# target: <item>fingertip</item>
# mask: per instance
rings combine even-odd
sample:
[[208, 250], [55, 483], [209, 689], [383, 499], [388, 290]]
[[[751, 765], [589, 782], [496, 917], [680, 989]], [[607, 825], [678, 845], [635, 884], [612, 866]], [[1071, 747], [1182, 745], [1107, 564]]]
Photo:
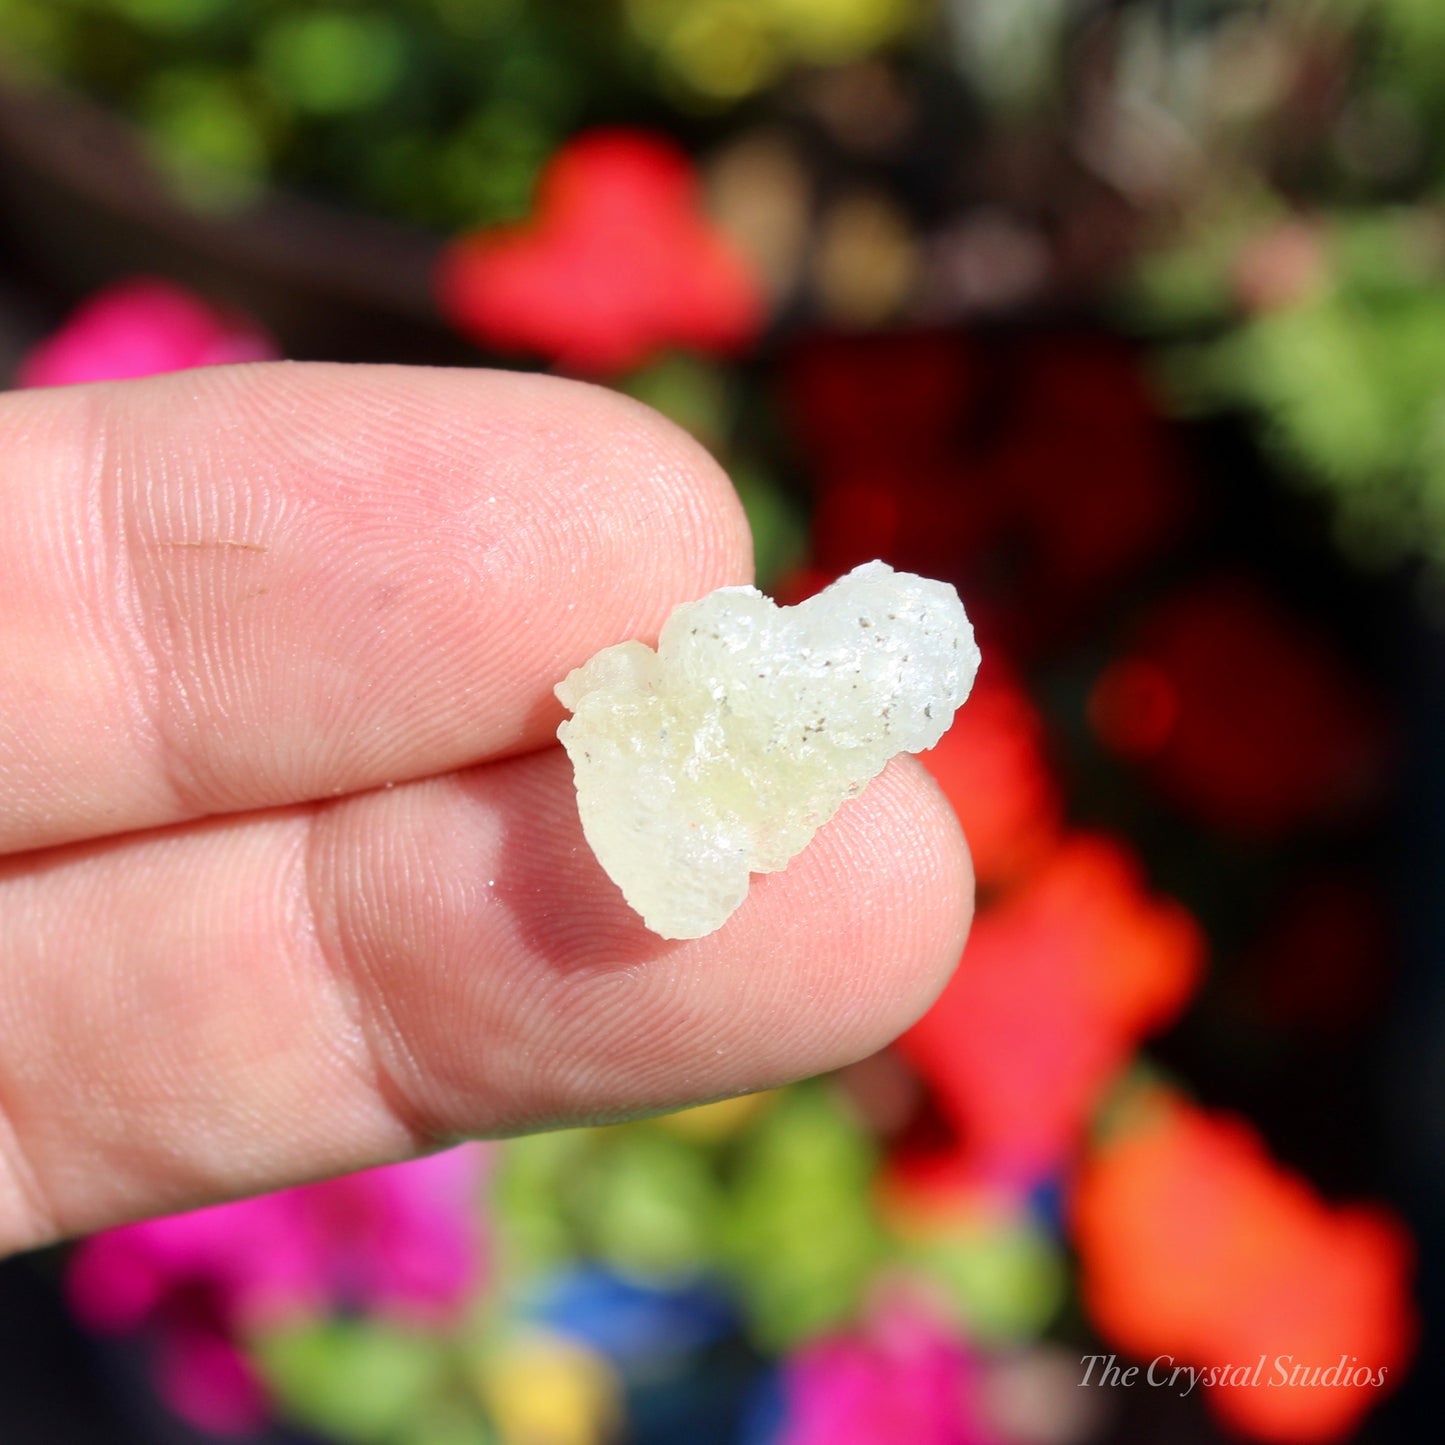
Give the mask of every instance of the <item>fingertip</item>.
[[634, 474], [640, 469], [665, 491], [673, 493], [681, 504], [675, 516], [681, 527], [676, 542], [679, 556], [700, 563], [704, 574], [722, 579], [705, 588], [751, 582], [754, 575], [753, 541], [749, 521], [737, 492], [723, 467], [698, 438], [664, 414], [630, 396], [599, 384], [549, 376], [529, 377], [555, 393], [561, 409], [598, 415], [600, 434], [613, 438], [617, 463], [624, 475]]
[[325, 855], [342, 861], [319, 876], [317, 896], [333, 899], [335, 952], [352, 959], [374, 993], [380, 1053], [415, 1116], [435, 1134], [512, 1131], [670, 1109], [722, 1095], [753, 1091], [844, 1066], [883, 1047], [915, 1021], [943, 988], [962, 950], [972, 906], [972, 876], [958, 823], [929, 777], [911, 759], [896, 760], [780, 873], [754, 878], [748, 899], [722, 928], [703, 938], [672, 944], [648, 932], [597, 862], [582, 837], [570, 768], [560, 750], [546, 750], [410, 789], [353, 800], [336, 813]]
[[[814, 1009], [816, 1036], [810, 1072], [825, 1072], [869, 1055], [893, 1041], [927, 1011], [951, 977], [965, 946], [974, 909], [974, 879], [970, 854], [956, 815], [925, 768], [910, 756], [898, 757], [816, 837], [809, 850], [793, 865], [800, 870], [794, 885], [808, 891], [807, 910], [822, 928], [803, 970], [802, 983], [809, 996], [825, 1005]], [[772, 879], [754, 880], [765, 890], [775, 885]]]
[[[572, 989], [563, 1010], [579, 1009], [587, 1032], [605, 1018], [608, 1044], [577, 1076], [583, 1082], [574, 1096], [598, 1099], [603, 1117], [617, 1107], [664, 1109], [730, 1093], [748, 1092], [835, 1070], [880, 1050], [918, 1020], [945, 987], [963, 951], [973, 912], [974, 883], [969, 853], [955, 815], [933, 780], [913, 758], [899, 758], [820, 830], [805, 850], [780, 873], [753, 876], [748, 898], [723, 928], [701, 939], [669, 945], [646, 931], [583, 846], [573, 852], [574, 870], [588, 880], [583, 908], [565, 920]], [[601, 957], [630, 961], [623, 974], [596, 965]], [[564, 834], [572, 831], [571, 807], [563, 807]]]
[[653, 639], [676, 606], [753, 576], [746, 514], [722, 470], [693, 437], [645, 406], [601, 387], [546, 376], [495, 371], [308, 363], [257, 363], [40, 392], [0, 409], [0, 434], [11, 443], [12, 506], [0, 511], [0, 604], [17, 620], [0, 651], [0, 674], [21, 679], [11, 755], [0, 747], [0, 772], [20, 770], [0, 821], [0, 851], [316, 799], [425, 776], [551, 743], [560, 717], [554, 684], [602, 648], [631, 638]]

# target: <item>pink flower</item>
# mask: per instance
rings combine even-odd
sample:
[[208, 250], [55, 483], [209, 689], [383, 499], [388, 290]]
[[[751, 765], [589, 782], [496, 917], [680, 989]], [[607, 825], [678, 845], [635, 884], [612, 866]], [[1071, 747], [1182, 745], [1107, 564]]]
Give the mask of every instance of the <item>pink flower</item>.
[[82, 303], [56, 333], [33, 347], [21, 363], [16, 384], [24, 388], [138, 377], [214, 364], [274, 359], [280, 354], [272, 339], [244, 318], [215, 310], [189, 292], [164, 280], [137, 278], [114, 283]]
[[488, 347], [540, 353], [567, 370], [606, 375], [636, 367], [666, 345], [729, 353], [751, 340], [763, 322], [761, 291], [744, 260], [701, 212], [697, 172], [686, 154], [666, 139], [639, 130], [611, 129], [590, 132], [570, 142], [551, 161], [540, 182], [535, 216], [529, 224], [482, 231], [457, 241], [443, 256], [436, 283], [442, 313], [459, 329]]
[[775, 1445], [987, 1445], [996, 1438], [979, 1417], [977, 1365], [965, 1347], [926, 1312], [903, 1299], [887, 1303], [860, 1330], [819, 1340], [803, 1348], [783, 1364], [782, 1379], [786, 1421]]
[[266, 1418], [265, 1390], [236, 1342], [247, 1331], [337, 1309], [358, 1310], [422, 1324], [444, 1324], [468, 1301], [481, 1281], [482, 1253], [477, 1194], [485, 1152], [480, 1146], [465, 1146], [413, 1162], [379, 1168], [292, 1190], [120, 1228], [83, 1241], [71, 1256], [67, 1284], [73, 1310], [85, 1325], [107, 1334], [152, 1329], [158, 1338], [157, 1385], [167, 1402], [180, 1416], [216, 1432], [243, 1432]]

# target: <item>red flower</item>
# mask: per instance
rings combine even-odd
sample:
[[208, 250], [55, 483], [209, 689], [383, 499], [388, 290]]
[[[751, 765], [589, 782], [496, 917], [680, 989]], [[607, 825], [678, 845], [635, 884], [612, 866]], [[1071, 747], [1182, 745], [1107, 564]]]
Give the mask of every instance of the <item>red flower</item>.
[[585, 133], [558, 152], [541, 178], [533, 221], [479, 232], [456, 241], [443, 255], [436, 283], [442, 312], [458, 328], [487, 347], [541, 353], [563, 369], [593, 374], [614, 374], [642, 364], [661, 347], [677, 346], [729, 353], [750, 341], [764, 321], [760, 288], [740, 256], [700, 212], [698, 177], [689, 157], [669, 141], [646, 132], [617, 129]]
[[[1057, 1169], [1077, 1147], [1100, 1097], [1132, 1056], [1140, 1037], [1169, 1023], [1189, 996], [1202, 960], [1202, 938], [1192, 917], [1179, 903], [1146, 895], [1138, 864], [1122, 845], [1106, 838], [1080, 836], [1064, 844], [1021, 890], [979, 917], [959, 969], [933, 1008], [898, 1044], [929, 1085], [936, 1108], [954, 1141], [934, 1158], [904, 1150], [898, 1162], [901, 1178], [920, 1185], [988, 1181], [1028, 1187]], [[945, 1179], [931, 1167], [942, 1159]]]
[[1106, 338], [1061, 336], [997, 345], [990, 357], [958, 335], [922, 333], [870, 338], [817, 337], [795, 349], [786, 363], [785, 385], [794, 427], [815, 470], [818, 496], [813, 535], [819, 565], [841, 571], [877, 555], [900, 567], [966, 582], [971, 608], [980, 596], [1015, 646], [1037, 645], [1077, 623], [1119, 580], [1173, 542], [1190, 512], [1191, 492], [1174, 444], [1130, 350]]
[[1386, 739], [1382, 721], [1358, 679], [1323, 637], [1286, 612], [1254, 583], [1224, 579], [1192, 585], [1156, 608], [1147, 618], [1129, 655], [1103, 673], [1089, 703], [1094, 729], [1108, 746], [1139, 761], [1159, 788], [1189, 813], [1225, 831], [1267, 836], [1356, 811], [1376, 794], [1386, 770]]
[[1013, 402], [1016, 424], [998, 458], [999, 483], [1010, 505], [1002, 548], [1023, 574], [1019, 589], [1030, 598], [1033, 628], [1045, 631], [1068, 623], [1069, 615], [1106, 597], [1112, 585], [1169, 546], [1180, 534], [1192, 507], [1192, 492], [1176, 447], [1132, 350], [1106, 337], [1054, 337], [1028, 354]]
[[951, 802], [967, 836], [979, 884], [996, 887], [1016, 879], [1039, 862], [1056, 843], [1062, 823], [1062, 799], [1046, 758], [1043, 722], [1026, 693], [985, 643], [985, 661], [968, 702], [935, 748], [918, 756]]
[[1261, 933], [1244, 953], [1239, 972], [1256, 1015], [1269, 1027], [1342, 1034], [1354, 1031], [1370, 1020], [1390, 982], [1396, 946], [1380, 881], [1362, 871], [1331, 867], [1303, 878], [1280, 896]]
[[815, 335], [792, 349], [787, 359], [783, 385], [793, 426], [826, 482], [836, 468], [878, 464], [907, 465], [921, 459], [928, 464], [957, 454], [977, 408], [981, 364], [971, 343], [959, 333], [918, 332], [867, 336]]
[[1407, 1284], [1412, 1248], [1406, 1228], [1386, 1212], [1361, 1206], [1330, 1208], [1298, 1177], [1274, 1164], [1254, 1132], [1240, 1120], [1206, 1113], [1162, 1092], [1145, 1102], [1133, 1122], [1098, 1149], [1079, 1179], [1071, 1213], [1086, 1308], [1107, 1339], [1145, 1361], [1172, 1355], [1171, 1364], [1218, 1371], [1207, 1397], [1216, 1414], [1233, 1427], [1261, 1439], [1288, 1443], [1343, 1439], [1387, 1388], [1397, 1383], [1412, 1347], [1415, 1325]]
[[962, 563], [975, 556], [997, 528], [998, 502], [992, 480], [969, 441], [977, 409], [977, 364], [973, 347], [955, 333], [909, 333], [888, 336], [812, 338], [794, 349], [787, 360], [784, 381], [793, 423], [815, 468], [819, 492], [813, 520], [814, 551], [820, 567], [839, 573], [879, 556], [900, 568], [957, 579]]

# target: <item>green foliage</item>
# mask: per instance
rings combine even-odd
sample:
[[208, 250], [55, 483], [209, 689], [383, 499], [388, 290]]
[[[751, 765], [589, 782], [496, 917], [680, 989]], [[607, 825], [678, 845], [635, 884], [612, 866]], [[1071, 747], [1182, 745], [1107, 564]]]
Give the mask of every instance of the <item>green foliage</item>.
[[695, 1272], [705, 1267], [720, 1201], [717, 1182], [703, 1153], [686, 1142], [651, 1128], [622, 1128], [601, 1142], [588, 1171], [570, 1182], [576, 1208], [587, 1220], [593, 1250], [622, 1273], [664, 1278]]
[[516, 1140], [507, 1144], [497, 1175], [495, 1201], [505, 1243], [504, 1265], [521, 1279], [582, 1257], [598, 1259], [627, 1274], [667, 1278], [698, 1271], [707, 1260], [718, 1202], [718, 1181], [705, 1151], [650, 1122], [598, 1130], [575, 1131]]
[[[1251, 314], [1227, 311], [1229, 288], [1213, 252], [1226, 260], [1238, 247], [1217, 248], [1212, 236], [1191, 257], [1183, 247], [1166, 264], [1214, 276], [1223, 324], [1215, 335], [1166, 347], [1162, 370], [1175, 397], [1189, 409], [1246, 408], [1260, 415], [1264, 437], [1291, 473], [1320, 487], [1332, 499], [1338, 540], [1347, 553], [1362, 563], [1383, 564], [1421, 556], [1437, 569], [1445, 568], [1445, 281], [1437, 257], [1445, 252], [1445, 235], [1435, 218], [1403, 209], [1391, 212], [1341, 213], [1321, 231], [1321, 275], [1299, 295]], [[1150, 293], [1159, 317], [1167, 313], [1168, 289], [1157, 287]]]
[[574, 1221], [568, 1182], [585, 1166], [592, 1149], [593, 1136], [590, 1131], [573, 1130], [539, 1134], [511, 1140], [500, 1147], [500, 1157], [492, 1180], [492, 1209], [501, 1244], [497, 1261], [504, 1275], [503, 1284], [557, 1269], [574, 1259], [587, 1242], [579, 1237], [580, 1222]]
[[1231, 149], [1212, 136], [1187, 228], [1142, 261], [1135, 277], [1128, 309], [1165, 343], [1160, 367], [1176, 400], [1189, 411], [1228, 407], [1258, 416], [1263, 437], [1290, 473], [1328, 497], [1340, 546], [1356, 561], [1376, 565], [1423, 559], [1435, 580], [1445, 576], [1445, 217], [1439, 202], [1445, 187], [1445, 7], [1432, 0], [1291, 0], [1277, 9], [1297, 28], [1277, 33], [1297, 53], [1336, 57], [1350, 83], [1336, 96], [1314, 95], [1306, 130], [1290, 111], [1287, 87], [1278, 93], [1279, 114], [1255, 120], [1248, 145]]
[[114, 108], [138, 124], [182, 201], [204, 208], [238, 206], [272, 181], [445, 230], [510, 219], [526, 211], [539, 168], [564, 137], [590, 118], [613, 115], [625, 91], [626, 64], [615, 9], [583, 0], [373, 0], [365, 5], [348, 0], [0, 0], [0, 44], [12, 72], [49, 75]]
[[762, 471], [745, 462], [733, 467], [733, 481], [748, 518], [753, 537], [757, 585], [764, 591], [771, 591], [780, 579], [804, 563], [808, 554], [808, 531], [805, 513], [795, 498], [775, 483]]
[[[9, 53], [9, 68], [49, 75], [117, 109], [149, 131], [182, 200], [210, 207], [243, 203], [259, 180], [272, 180], [447, 231], [509, 219], [523, 212], [541, 164], [567, 135], [591, 122], [654, 120], [658, 106], [701, 100], [707, 109], [725, 108], [777, 79], [789, 66], [854, 59], [909, 33], [927, 9], [919, 0], [0, 0], [0, 49]], [[157, 85], [174, 70], [207, 78], [216, 95], [191, 95], [180, 117], [153, 101]], [[221, 172], [214, 185], [202, 172], [211, 163]], [[237, 104], [236, 96], [254, 94], [257, 104]]]
[[694, 357], [674, 353], [629, 376], [622, 389], [683, 427], [722, 460], [730, 474], [752, 531], [757, 586], [768, 592], [784, 574], [805, 562], [808, 548], [807, 519], [800, 503], [752, 456], [735, 456], [735, 438], [740, 430], [735, 383], [721, 367]]
[[1021, 1344], [1040, 1335], [1058, 1313], [1065, 1295], [1068, 1277], [1059, 1243], [1026, 1215], [1010, 1213], [955, 1221], [905, 1246], [901, 1257], [911, 1268], [943, 1289], [963, 1324], [968, 1337], [988, 1347]]
[[915, 29], [925, 11], [921, 0], [624, 0], [626, 17], [641, 47], [649, 53], [665, 89], [684, 104], [718, 106], [736, 102], [773, 82], [791, 63], [834, 64], [859, 58]]
[[843, 1325], [856, 1315], [875, 1271], [889, 1248], [871, 1195], [878, 1161], [875, 1143], [825, 1083], [789, 1089], [741, 1141], [722, 1222], [720, 1257], [742, 1298], [755, 1339], [767, 1350], [784, 1350], [821, 1331]]
[[216, 18], [228, 4], [228, 0], [114, 0], [114, 11], [142, 29], [156, 34], [174, 34], [195, 30]]
[[479, 1405], [468, 1402], [458, 1385], [460, 1377], [454, 1356], [437, 1335], [390, 1326], [375, 1320], [326, 1320], [267, 1333], [255, 1345], [255, 1355], [269, 1383], [291, 1419], [332, 1438], [362, 1445], [489, 1445], [491, 1439]]
[[256, 43], [259, 72], [278, 94], [301, 111], [331, 116], [363, 110], [383, 102], [396, 84], [405, 66], [405, 37], [395, 18], [381, 11], [319, 12], [281, 15], [262, 30]]
[[152, 153], [180, 197], [202, 210], [231, 208], [252, 198], [262, 188], [266, 167], [265, 137], [259, 111], [252, 97], [225, 76], [202, 69], [178, 68], [157, 73], [147, 84], [137, 103]]
[[878, 1163], [876, 1146], [830, 1085], [817, 1081], [760, 1101], [739, 1125], [716, 1133], [693, 1132], [668, 1119], [509, 1141], [496, 1175], [494, 1199], [503, 1269], [516, 1286], [576, 1258], [598, 1260], [626, 1274], [665, 1280], [717, 1274], [739, 1299], [755, 1340], [769, 1349], [784, 1348], [855, 1317], [877, 1267], [891, 1249], [871, 1194]]
[[695, 437], [710, 450], [718, 450], [725, 444], [734, 426], [735, 416], [727, 378], [719, 367], [692, 356], [671, 353], [631, 375], [621, 388], [629, 395], [660, 412]]

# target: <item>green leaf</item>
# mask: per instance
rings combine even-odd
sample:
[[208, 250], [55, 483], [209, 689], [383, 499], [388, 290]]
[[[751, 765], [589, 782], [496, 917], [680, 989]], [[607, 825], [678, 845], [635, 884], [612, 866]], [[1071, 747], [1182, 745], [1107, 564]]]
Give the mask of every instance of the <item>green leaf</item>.
[[757, 586], [767, 593], [791, 570], [803, 565], [808, 555], [808, 525], [802, 506], [750, 463], [734, 465], [733, 481], [747, 516], [753, 537]]
[[1062, 1306], [1067, 1278], [1061, 1247], [1026, 1214], [997, 1214], [965, 1218], [904, 1245], [903, 1260], [945, 1291], [971, 1338], [985, 1345], [1010, 1345], [1033, 1339], [1043, 1331]]
[[827, 1084], [816, 1083], [789, 1089], [741, 1142], [735, 1179], [721, 1223], [719, 1243], [722, 1259], [743, 1301], [755, 1338], [768, 1349], [783, 1350], [818, 1332], [841, 1325], [856, 1314], [873, 1273], [885, 1254], [887, 1244], [872, 1203], [872, 1187], [878, 1163], [874, 1144]]
[[261, 33], [256, 52], [261, 72], [278, 93], [301, 110], [321, 115], [337, 115], [368, 110], [386, 97], [399, 80], [405, 61], [402, 33], [394, 18], [382, 12], [284, 12]]
[[404, 1432], [432, 1395], [443, 1389], [450, 1364], [447, 1341], [437, 1336], [370, 1321], [334, 1320], [296, 1326], [262, 1337], [254, 1349], [261, 1369], [289, 1416], [308, 1427], [359, 1445], [382, 1445], [407, 1438]]

